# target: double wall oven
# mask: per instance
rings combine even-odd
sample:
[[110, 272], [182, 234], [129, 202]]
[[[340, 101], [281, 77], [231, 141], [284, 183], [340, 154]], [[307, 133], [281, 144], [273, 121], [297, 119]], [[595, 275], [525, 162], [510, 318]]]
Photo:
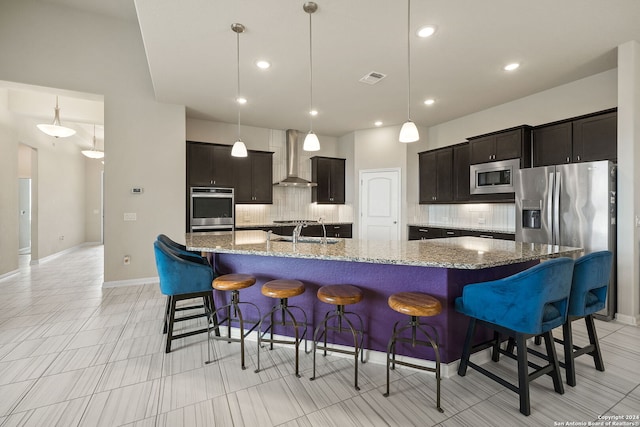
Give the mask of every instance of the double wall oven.
[[218, 231], [233, 231], [235, 223], [235, 219], [234, 188], [209, 187], [190, 187], [189, 210], [189, 232]]

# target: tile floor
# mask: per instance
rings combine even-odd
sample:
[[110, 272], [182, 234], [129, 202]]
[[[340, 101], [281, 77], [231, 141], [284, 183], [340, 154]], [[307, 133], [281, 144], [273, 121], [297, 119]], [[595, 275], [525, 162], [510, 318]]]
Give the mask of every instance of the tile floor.
[[[165, 300], [155, 285], [102, 289], [102, 246], [85, 246], [34, 267], [22, 261], [19, 274], [0, 280], [0, 426], [215, 426], [472, 426], [555, 426], [570, 422], [594, 422], [602, 415], [640, 416], [640, 328], [605, 322], [597, 322], [607, 372], [596, 372], [585, 356], [578, 360], [578, 386], [566, 388], [565, 395], [554, 394], [550, 378], [541, 378], [531, 385], [532, 415], [527, 418], [518, 412], [518, 396], [472, 370], [465, 376], [442, 380], [444, 415], [434, 409], [435, 378], [424, 373], [400, 368], [392, 376], [391, 396], [384, 399], [385, 366], [369, 362], [361, 367], [360, 392], [352, 388], [352, 360], [334, 356], [319, 357], [319, 379], [310, 382], [312, 355], [301, 355], [301, 379], [293, 375], [293, 351], [286, 347], [262, 353], [262, 372], [255, 374], [255, 344], [249, 346], [248, 369], [243, 371], [238, 364], [238, 343], [215, 342], [216, 363], [205, 365], [207, 349], [203, 334], [175, 342], [173, 352], [165, 355], [161, 325]], [[507, 359], [495, 367], [506, 376], [515, 379], [515, 364]], [[585, 327], [575, 324], [577, 343], [586, 339]]]

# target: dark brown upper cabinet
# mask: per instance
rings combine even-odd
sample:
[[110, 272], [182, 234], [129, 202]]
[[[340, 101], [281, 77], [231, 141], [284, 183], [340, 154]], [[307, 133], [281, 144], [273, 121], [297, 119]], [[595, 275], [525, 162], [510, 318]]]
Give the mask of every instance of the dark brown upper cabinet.
[[191, 186], [209, 186], [234, 187], [235, 204], [271, 204], [273, 199], [272, 194], [272, 175], [273, 153], [253, 150], [248, 150], [248, 157], [244, 158], [231, 157], [231, 146], [187, 141], [187, 195]]
[[445, 148], [418, 153], [419, 157], [419, 204], [442, 203], [453, 201], [453, 151], [452, 147], [445, 147]]
[[233, 187], [233, 166], [229, 160], [231, 159], [231, 147], [223, 145], [216, 145], [205, 143], [187, 142], [187, 182], [189, 187], [194, 186], [210, 186]]
[[521, 167], [530, 167], [531, 131], [531, 126], [522, 125], [517, 127], [474, 137], [468, 138], [470, 145], [470, 164], [477, 164], [519, 158], [521, 159]]
[[545, 166], [561, 164], [605, 160], [617, 161], [617, 113], [615, 109], [538, 126], [533, 131], [533, 166]]
[[311, 201], [320, 204], [345, 204], [345, 159], [317, 156], [311, 157], [312, 167], [312, 181], [319, 185], [312, 187], [311, 196]]
[[235, 202], [238, 204], [273, 204], [272, 168], [273, 160], [273, 153], [267, 152], [256, 151], [250, 150], [247, 158], [233, 158], [235, 190]]
[[470, 198], [470, 147], [468, 143], [464, 143], [453, 146], [453, 199], [458, 202], [468, 201]]

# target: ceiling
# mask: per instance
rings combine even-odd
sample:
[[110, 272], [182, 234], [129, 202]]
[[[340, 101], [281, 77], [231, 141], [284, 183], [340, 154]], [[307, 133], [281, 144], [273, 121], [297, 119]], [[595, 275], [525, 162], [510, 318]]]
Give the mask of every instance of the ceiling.
[[[411, 117], [419, 126], [432, 126], [616, 67], [616, 46], [631, 40], [640, 40], [640, 0], [547, 0], [525, 1], [503, 0], [413, 0], [411, 4], [410, 42], [411, 46]], [[247, 29], [240, 37], [240, 70], [242, 94], [250, 101], [240, 109], [243, 124], [276, 129], [309, 129], [309, 15], [303, 11], [304, 0], [111, 0], [46, 0], [139, 23], [157, 101], [186, 105], [188, 117], [235, 123], [239, 116], [236, 102], [236, 35], [230, 28], [232, 23], [242, 23]], [[313, 16], [313, 74], [314, 106], [320, 113], [313, 119], [313, 128], [318, 134], [340, 136], [355, 130], [374, 127], [373, 122], [380, 119], [385, 125], [399, 125], [407, 118], [407, 2], [394, 0], [317, 0], [318, 10]], [[358, 80], [371, 71], [387, 74], [376, 86], [362, 83]], [[423, 40], [415, 36], [416, 29], [427, 24], [437, 25], [437, 33]], [[267, 59], [273, 64], [267, 71], [254, 66], [257, 59]], [[507, 73], [501, 68], [509, 62], [521, 62], [521, 68]], [[422, 102], [432, 97], [437, 101], [429, 107]]]

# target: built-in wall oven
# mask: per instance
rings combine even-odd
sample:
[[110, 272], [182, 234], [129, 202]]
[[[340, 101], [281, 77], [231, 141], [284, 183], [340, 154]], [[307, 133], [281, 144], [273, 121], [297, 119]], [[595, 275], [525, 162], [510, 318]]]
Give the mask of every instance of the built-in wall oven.
[[507, 160], [480, 164], [475, 164], [470, 166], [470, 193], [473, 195], [481, 194], [504, 193], [511, 193], [515, 191], [515, 181], [517, 178], [517, 173], [520, 168], [520, 159], [511, 159]]
[[233, 188], [207, 187], [190, 187], [190, 208], [189, 229], [191, 232], [212, 231], [233, 231], [235, 223], [234, 219], [235, 215], [234, 192]]

